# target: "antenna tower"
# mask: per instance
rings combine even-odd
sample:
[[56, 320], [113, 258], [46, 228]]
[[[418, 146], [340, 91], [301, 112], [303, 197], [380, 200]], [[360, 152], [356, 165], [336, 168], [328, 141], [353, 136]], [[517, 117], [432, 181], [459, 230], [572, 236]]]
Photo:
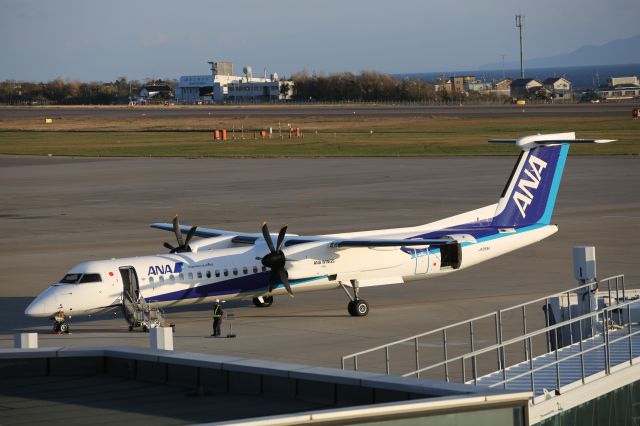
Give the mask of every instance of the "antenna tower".
[[516, 22], [516, 26], [519, 30], [520, 52], [520, 70], [521, 78], [524, 79], [524, 75], [523, 52], [523, 29], [525, 21], [525, 16], [519, 14], [515, 16]]

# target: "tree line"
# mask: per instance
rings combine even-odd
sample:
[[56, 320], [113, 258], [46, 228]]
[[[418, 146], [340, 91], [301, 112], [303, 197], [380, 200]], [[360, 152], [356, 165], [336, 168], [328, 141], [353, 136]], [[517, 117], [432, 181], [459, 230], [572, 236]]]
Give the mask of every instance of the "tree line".
[[318, 74], [310, 75], [306, 70], [292, 75], [294, 99], [301, 101], [382, 101], [428, 101], [435, 100], [438, 96], [432, 84], [418, 79], [399, 79], [386, 74], [373, 71], [365, 71], [359, 74], [354, 74], [349, 72], [337, 73], [328, 75]]
[[[396, 78], [390, 75], [373, 71], [364, 71], [359, 74], [344, 72], [327, 75], [321, 74], [310, 74], [305, 70], [292, 75], [290, 79], [293, 83], [293, 100], [303, 102], [459, 102], [492, 99], [492, 97], [474, 92], [464, 93], [453, 93], [442, 90], [436, 91], [434, 85], [420, 79], [404, 78]], [[0, 82], [0, 104], [103, 104], [127, 104], [131, 97], [136, 98], [139, 91], [144, 85], [165, 84], [174, 90], [178, 82], [174, 80], [129, 80], [125, 77], [121, 77], [112, 82], [85, 82], [56, 79], [46, 82], [37, 83], [8, 80]], [[288, 83], [283, 83], [282, 92], [288, 93]]]
[[84, 104], [104, 105], [115, 104], [128, 104], [130, 96], [137, 97], [138, 92], [144, 85], [155, 84], [166, 84], [173, 88], [176, 82], [169, 80], [148, 80], [143, 82], [136, 80], [129, 80], [125, 77], [121, 77], [112, 82], [95, 82], [67, 81], [60, 79], [37, 83], [8, 80], [0, 82], [0, 103], [7, 104], [59, 104], [63, 105]]

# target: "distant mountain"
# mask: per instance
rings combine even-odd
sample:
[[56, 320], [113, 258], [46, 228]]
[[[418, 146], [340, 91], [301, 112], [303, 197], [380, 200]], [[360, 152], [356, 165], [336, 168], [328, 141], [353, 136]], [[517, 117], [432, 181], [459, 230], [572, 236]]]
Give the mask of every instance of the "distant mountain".
[[[631, 64], [640, 63], [640, 34], [626, 39], [615, 40], [601, 45], [591, 45], [583, 46], [569, 53], [546, 57], [529, 59], [526, 56], [526, 43], [525, 46], [525, 68], [535, 68], [565, 66], [610, 65], [617, 64]], [[491, 63], [480, 67], [480, 69], [499, 69], [504, 65], [501, 63]], [[519, 61], [505, 63], [504, 66], [508, 68], [519, 68]]]

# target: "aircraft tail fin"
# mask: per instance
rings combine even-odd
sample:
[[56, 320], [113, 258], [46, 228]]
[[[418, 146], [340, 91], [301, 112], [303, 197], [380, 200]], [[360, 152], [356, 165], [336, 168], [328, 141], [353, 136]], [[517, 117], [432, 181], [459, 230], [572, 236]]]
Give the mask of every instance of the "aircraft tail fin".
[[492, 226], [509, 227], [518, 227], [532, 225], [537, 223], [550, 224], [551, 219], [570, 144], [577, 143], [606, 143], [614, 140], [575, 139], [575, 132], [568, 133], [528, 136], [518, 139], [509, 139], [491, 140], [492, 143], [515, 143], [523, 150], [504, 189], [500, 199], [492, 222]]

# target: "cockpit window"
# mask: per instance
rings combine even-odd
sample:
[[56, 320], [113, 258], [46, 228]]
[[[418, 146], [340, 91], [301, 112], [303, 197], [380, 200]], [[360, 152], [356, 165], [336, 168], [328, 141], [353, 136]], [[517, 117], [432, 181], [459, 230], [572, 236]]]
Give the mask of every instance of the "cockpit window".
[[101, 282], [101, 278], [100, 274], [94, 273], [91, 273], [87, 274], [83, 274], [79, 282], [82, 283]]
[[82, 275], [83, 274], [66, 274], [60, 281], [60, 283], [69, 283], [71, 284], [78, 283]]
[[83, 283], [102, 282], [100, 274], [94, 273], [88, 273], [84, 274], [76, 273], [66, 274], [60, 281], [60, 283], [65, 283], [72, 284]]

